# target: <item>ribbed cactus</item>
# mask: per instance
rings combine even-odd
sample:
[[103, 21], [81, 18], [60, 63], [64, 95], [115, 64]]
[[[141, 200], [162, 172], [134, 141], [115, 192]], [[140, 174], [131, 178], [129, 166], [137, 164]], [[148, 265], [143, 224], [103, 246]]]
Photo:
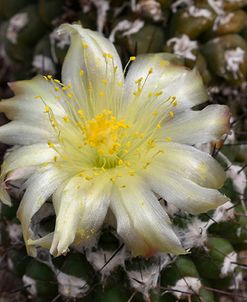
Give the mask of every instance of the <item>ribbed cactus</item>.
[[[229, 105], [232, 113], [231, 132], [219, 141], [197, 147], [213, 155], [225, 168], [227, 179], [222, 191], [232, 200], [213, 211], [199, 215], [192, 215], [178, 211], [165, 201], [160, 198], [176, 228], [176, 232], [189, 253], [182, 256], [160, 253], [151, 258], [133, 257], [114, 230], [110, 227], [106, 226], [88, 248], [72, 246], [67, 254], [55, 258], [48, 253], [45, 248], [37, 248], [37, 255], [35, 259], [27, 256], [16, 215], [21, 194], [16, 187], [9, 187], [13, 200], [13, 208], [0, 204], [0, 266], [3, 272], [0, 276], [5, 284], [0, 284], [0, 301], [42, 301], [139, 302], [144, 301], [149, 302], [196, 301], [216, 302], [225, 296], [241, 301], [247, 298], [243, 283], [245, 262], [242, 256], [247, 248], [247, 228], [246, 179], [245, 170], [247, 159], [246, 135], [247, 131], [246, 113], [247, 45], [247, 1], [243, 0], [238, 1], [184, 0], [171, 1], [167, 0], [111, 1], [83, 0], [79, 1], [47, 0], [18, 1], [0, 0], [0, 63], [3, 59], [3, 72], [0, 77], [4, 82], [29, 78], [36, 74], [47, 74], [59, 77], [62, 64], [70, 43], [70, 38], [67, 34], [57, 35], [56, 28], [64, 22], [77, 22], [93, 30], [98, 29], [114, 43], [124, 63], [132, 56], [144, 53], [170, 52], [182, 56], [186, 65], [190, 68], [197, 67], [205, 83], [209, 88], [210, 102]], [[37, 237], [42, 237], [54, 229], [55, 215], [53, 206], [49, 203], [44, 205], [32, 219], [32, 228]], [[9, 93], [4, 83], [0, 91], [0, 97]], [[8, 286], [12, 281], [13, 289]]]

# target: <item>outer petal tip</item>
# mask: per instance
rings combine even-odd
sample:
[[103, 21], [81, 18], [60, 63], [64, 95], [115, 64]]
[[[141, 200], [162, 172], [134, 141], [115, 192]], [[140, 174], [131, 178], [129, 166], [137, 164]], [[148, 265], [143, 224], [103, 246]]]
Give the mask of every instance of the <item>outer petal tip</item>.
[[223, 117], [225, 125], [225, 133], [229, 133], [230, 129], [230, 125], [231, 127], [230, 122], [231, 115], [230, 108], [227, 106], [223, 106]]
[[11, 208], [12, 204], [11, 199], [8, 193], [4, 187], [4, 183], [3, 182], [0, 186], [0, 201], [6, 205], [10, 206]]

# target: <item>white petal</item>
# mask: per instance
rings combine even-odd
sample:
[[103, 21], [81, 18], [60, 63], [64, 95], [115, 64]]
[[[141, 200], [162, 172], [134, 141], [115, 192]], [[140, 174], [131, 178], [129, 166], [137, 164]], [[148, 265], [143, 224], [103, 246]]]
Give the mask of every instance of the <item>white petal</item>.
[[[112, 209], [117, 218], [117, 230], [123, 239], [133, 252], [136, 255], [140, 255], [149, 256], [159, 251], [177, 254], [181, 254], [185, 253], [184, 249], [181, 246], [179, 240], [172, 229], [171, 223], [168, 216], [155, 196], [149, 190], [146, 184], [142, 182], [136, 177], [127, 184], [123, 189], [119, 183], [115, 188], [115, 192], [111, 206]], [[138, 238], [138, 234], [140, 238], [133, 242], [131, 239]]]
[[155, 158], [155, 160], [150, 167], [152, 169], [157, 169], [165, 172], [168, 170], [175, 173], [179, 176], [187, 178], [197, 183], [202, 186], [213, 188], [217, 189], [223, 186], [225, 179], [225, 174], [224, 170], [216, 160], [212, 156], [193, 147], [176, 143], [163, 143], [158, 145], [164, 153]]
[[11, 206], [12, 205], [10, 196], [9, 195], [4, 186], [4, 184], [3, 180], [1, 180], [0, 191], [0, 201], [9, 206]]
[[230, 119], [229, 109], [227, 106], [219, 105], [211, 105], [200, 111], [186, 111], [183, 113], [178, 114], [172, 119], [164, 124], [160, 130], [159, 135], [160, 139], [164, 139], [168, 137], [173, 141], [181, 143], [190, 144], [205, 143], [210, 141], [219, 139], [223, 134], [229, 132], [229, 117]]
[[22, 81], [10, 83], [10, 87], [16, 95], [10, 99], [2, 100], [0, 103], [0, 111], [5, 113], [7, 117], [11, 120], [25, 121], [27, 123], [46, 128], [51, 129], [51, 126], [49, 120], [48, 115], [45, 111], [45, 104], [50, 107], [53, 112], [56, 116], [64, 116], [64, 111], [61, 105], [55, 97], [54, 88], [52, 85], [41, 76], [37, 76], [30, 80]]
[[52, 137], [52, 134], [51, 134], [46, 130], [39, 127], [35, 127], [34, 125], [28, 124], [24, 122], [18, 121], [12, 121], [0, 127], [0, 141], [6, 144], [15, 145], [15, 144], [22, 145], [36, 144], [37, 143], [45, 142]]
[[[128, 102], [135, 100], [133, 94], [137, 89], [136, 81], [142, 77], [142, 84], [145, 83], [142, 87], [140, 98], [142, 102], [150, 100], [149, 94], [162, 91], [161, 96], [157, 98], [157, 102], [162, 102], [170, 96], [176, 96], [177, 104], [175, 111], [180, 111], [186, 108], [190, 108], [207, 100], [207, 94], [200, 76], [196, 70], [189, 70], [181, 64], [176, 56], [171, 54], [162, 53], [158, 54], [151, 54], [141, 55], [133, 62], [127, 75], [125, 87], [124, 99]], [[152, 69], [152, 73], [148, 75], [150, 69]]]
[[47, 144], [36, 144], [34, 145], [33, 145], [21, 147], [10, 152], [4, 160], [1, 171], [2, 175], [5, 175], [11, 171], [18, 169], [32, 166], [37, 165], [48, 162], [53, 161], [55, 155], [56, 156], [57, 155], [56, 151], [51, 148], [49, 148]]
[[[47, 199], [51, 196], [58, 186], [67, 176], [63, 174], [61, 170], [55, 169], [50, 169], [42, 173], [38, 173], [34, 175], [28, 180], [27, 185], [27, 189], [23, 197], [17, 212], [17, 216], [21, 223], [25, 242], [31, 237], [31, 231], [29, 228], [32, 217], [37, 212]], [[28, 253], [31, 254], [33, 253], [33, 250], [27, 246]]]
[[55, 207], [57, 215], [55, 232], [50, 252], [56, 256], [66, 252], [70, 244], [74, 242], [76, 235], [80, 238], [81, 242], [86, 241], [93, 236], [94, 236], [98, 229], [102, 224], [108, 210], [109, 198], [109, 191], [106, 184], [102, 181], [97, 182], [94, 184], [84, 181], [81, 177], [74, 177], [65, 185], [58, 189], [53, 200], [56, 204]]
[[122, 201], [119, 197], [118, 191], [117, 193], [113, 195], [110, 207], [115, 216], [117, 224], [117, 232], [122, 239], [123, 239], [125, 243], [131, 250], [134, 255], [152, 255], [154, 252], [152, 248], [150, 246], [138, 232], [134, 227], [132, 220], [124, 206]]
[[62, 79], [64, 84], [71, 84], [74, 92], [79, 102], [86, 107], [88, 114], [96, 113], [104, 109], [115, 109], [116, 102], [120, 100], [122, 92], [122, 88], [117, 84], [123, 81], [123, 73], [120, 59], [113, 44], [99, 33], [80, 27], [82, 26], [76, 25], [65, 24], [60, 27], [60, 30], [69, 32], [71, 36], [71, 45], [65, 58], [62, 70]]
[[42, 247], [46, 249], [50, 249], [52, 242], [54, 234], [53, 232], [51, 233], [49, 233], [43, 237], [35, 240], [30, 239], [27, 241], [27, 245], [30, 246], [38, 246]]
[[178, 175], [178, 173], [175, 173], [168, 170], [157, 169], [156, 165], [153, 170], [149, 168], [149, 174], [147, 179], [153, 191], [157, 193], [162, 197], [169, 203], [171, 203], [179, 209], [186, 211], [193, 214], [203, 213], [215, 208], [228, 201], [229, 199], [225, 196], [220, 193], [216, 190], [202, 187], [190, 180]]

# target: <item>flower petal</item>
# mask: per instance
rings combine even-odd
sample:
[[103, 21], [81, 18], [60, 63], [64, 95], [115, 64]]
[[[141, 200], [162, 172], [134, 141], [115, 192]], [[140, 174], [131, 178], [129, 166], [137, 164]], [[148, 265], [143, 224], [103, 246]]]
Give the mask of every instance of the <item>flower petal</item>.
[[229, 121], [230, 115], [228, 106], [218, 105], [209, 105], [204, 109], [200, 111], [186, 111], [183, 113], [177, 115], [169, 121], [163, 124], [159, 132], [159, 138], [162, 139], [170, 138], [173, 141], [181, 143], [190, 144], [205, 143], [210, 141], [219, 139], [221, 136], [229, 131]]
[[109, 191], [104, 181], [98, 181], [94, 184], [83, 181], [81, 177], [73, 177], [66, 185], [62, 185], [54, 195], [53, 203], [55, 202], [54, 206], [57, 214], [55, 233], [50, 251], [53, 255], [57, 256], [67, 251], [69, 245], [74, 242], [76, 235], [80, 238], [81, 243], [86, 241], [93, 236], [94, 236], [98, 229], [102, 224], [107, 212], [109, 203]]
[[168, 170], [158, 169], [156, 164], [154, 169], [149, 169], [149, 174], [147, 179], [153, 191], [157, 193], [169, 203], [170, 202], [176, 206], [177, 208], [182, 210], [187, 211], [192, 214], [197, 214], [205, 212], [215, 208], [228, 201], [229, 199], [214, 189], [204, 188], [190, 180], [178, 175], [178, 173], [172, 172]]
[[10, 196], [9, 195], [4, 186], [4, 184], [3, 180], [1, 180], [0, 191], [0, 201], [9, 206], [11, 206], [12, 205]]
[[[172, 229], [171, 223], [168, 216], [155, 196], [147, 189], [147, 185], [138, 178], [136, 177], [127, 184], [125, 188], [121, 188], [121, 184], [117, 184], [111, 205], [111, 208], [117, 219], [117, 230], [120, 235], [136, 256], [138, 255], [150, 256], [158, 251], [179, 254], [187, 253], [182, 247], [177, 237]], [[135, 237], [138, 241], [132, 241]]]
[[51, 134], [46, 130], [23, 122], [17, 121], [12, 121], [0, 127], [0, 141], [6, 144], [14, 145], [16, 144], [21, 145], [36, 144], [34, 143], [46, 142], [50, 137], [51, 139]]
[[51, 127], [49, 120], [48, 115], [45, 111], [45, 104], [50, 107], [53, 113], [57, 116], [64, 116], [64, 111], [61, 104], [57, 100], [55, 97], [54, 90], [53, 86], [41, 76], [36, 76], [31, 80], [19, 81], [8, 84], [15, 94], [15, 96], [9, 99], [3, 100], [0, 103], [0, 111], [5, 113], [6, 116], [11, 120], [24, 121], [29, 124], [31, 123], [35, 126], [39, 125], [39, 126], [50, 129]]
[[[53, 168], [45, 171], [42, 173], [38, 173], [32, 176], [27, 182], [27, 188], [25, 193], [23, 197], [17, 212], [17, 216], [21, 223], [23, 232], [23, 236], [26, 243], [31, 237], [32, 233], [29, 227], [30, 227], [31, 220], [33, 216], [40, 208], [56, 189], [59, 185], [67, 176], [61, 170]], [[33, 249], [27, 246], [27, 250], [30, 255], [34, 255], [35, 253]]]
[[123, 82], [123, 75], [121, 62], [115, 48], [111, 42], [98, 33], [81, 27], [80, 25], [75, 25], [65, 24], [60, 27], [60, 31], [65, 31], [70, 33], [71, 37], [71, 44], [64, 61], [62, 71], [62, 79], [64, 84], [68, 85], [72, 85], [72, 89], [80, 103], [85, 106], [88, 114], [96, 114], [105, 109], [115, 110], [118, 101], [120, 101], [122, 93], [121, 83]]
[[11, 171], [22, 168], [33, 166], [52, 161], [57, 154], [55, 150], [51, 148], [49, 148], [47, 144], [34, 144], [36, 145], [32, 145], [21, 147], [10, 152], [5, 158], [1, 168], [1, 175], [5, 175]]
[[52, 233], [48, 233], [48, 234], [38, 239], [34, 240], [30, 239], [27, 241], [27, 245], [30, 246], [38, 246], [42, 247], [46, 249], [50, 249], [52, 242], [54, 234], [53, 231]]
[[224, 170], [221, 166], [212, 156], [193, 147], [176, 143], [159, 143], [158, 146], [163, 151], [155, 160], [152, 164], [148, 166], [147, 171], [150, 169], [162, 171], [166, 172], [168, 170], [175, 173], [179, 176], [187, 178], [199, 184], [199, 185], [212, 188], [217, 189], [223, 186], [225, 179], [225, 174]]
[[194, 106], [204, 102], [207, 100], [207, 94], [200, 76], [196, 70], [189, 70], [185, 67], [181, 66], [181, 62], [175, 55], [163, 53], [158, 54], [147, 54], [138, 56], [136, 60], [132, 64], [126, 78], [124, 98], [128, 103], [132, 101], [136, 98], [133, 94], [138, 89], [138, 80], [142, 78], [141, 85], [141, 90], [140, 98], [142, 103], [150, 99], [150, 93], [153, 94], [163, 92], [157, 99], [157, 103], [165, 102], [163, 101], [171, 96], [176, 96], [177, 104], [175, 111], [180, 111]]

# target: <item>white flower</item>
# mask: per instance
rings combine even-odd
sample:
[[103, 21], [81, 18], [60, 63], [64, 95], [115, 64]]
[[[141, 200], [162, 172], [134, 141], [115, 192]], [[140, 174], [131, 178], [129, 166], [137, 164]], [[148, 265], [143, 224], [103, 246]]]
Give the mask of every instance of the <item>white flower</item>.
[[[185, 252], [172, 228], [170, 219], [156, 197], [155, 192], [178, 208], [194, 214], [207, 211], [228, 200], [216, 190], [224, 184], [225, 173], [218, 163], [207, 154], [196, 149], [190, 145], [207, 142], [218, 138], [228, 130], [229, 111], [226, 106], [212, 105], [200, 111], [193, 111], [192, 107], [205, 101], [207, 97], [200, 77], [195, 70], [190, 71], [180, 65], [175, 55], [165, 54], [153, 54], [130, 58], [133, 63], [129, 70], [125, 81], [119, 56], [111, 42], [99, 34], [76, 25], [64, 24], [59, 30], [69, 32], [71, 36], [71, 44], [64, 62], [62, 72], [62, 84], [50, 76], [44, 77], [38, 76], [31, 80], [12, 83], [11, 87], [16, 97], [0, 102], [0, 109], [12, 121], [0, 128], [0, 140], [6, 144], [19, 145], [5, 158], [2, 168], [2, 181], [1, 198], [3, 202], [10, 203], [10, 199], [4, 187], [10, 177], [12, 181], [20, 178], [27, 179], [24, 185], [26, 190], [17, 213], [22, 225], [24, 237], [29, 253], [33, 253], [32, 244], [41, 244], [50, 247], [50, 252], [54, 255], [64, 254], [72, 243], [84, 244], [97, 233], [103, 222], [108, 211], [112, 212], [116, 219], [116, 228], [119, 235], [135, 255], [149, 256], [158, 251], [180, 254]], [[31, 219], [51, 195], [56, 214], [56, 227], [53, 233], [35, 241], [30, 226]]]

